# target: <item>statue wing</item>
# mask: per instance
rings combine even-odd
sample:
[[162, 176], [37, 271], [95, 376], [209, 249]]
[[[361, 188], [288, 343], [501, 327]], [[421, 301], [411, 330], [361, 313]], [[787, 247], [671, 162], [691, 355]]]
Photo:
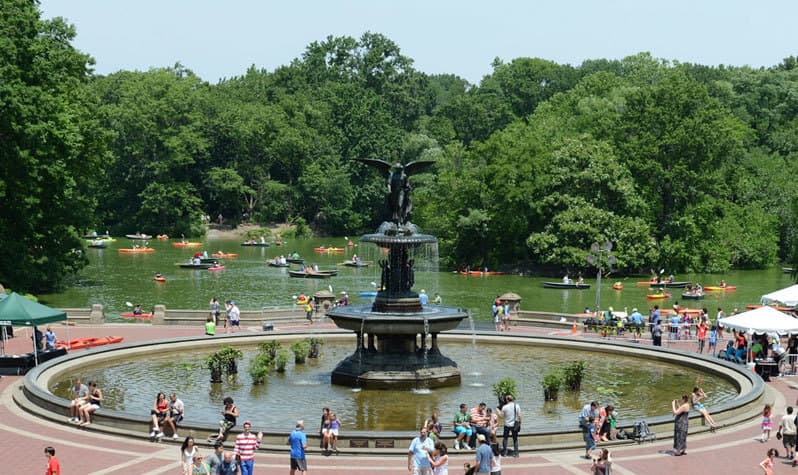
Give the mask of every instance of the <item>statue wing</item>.
[[385, 175], [388, 176], [390, 175], [392, 168], [392, 164], [383, 160], [378, 159], [366, 158], [354, 158], [354, 160], [371, 166], [376, 168]]
[[405, 165], [405, 173], [409, 176], [415, 173], [421, 172], [422, 171], [436, 163], [436, 161], [432, 160], [419, 160], [417, 161], [411, 162]]

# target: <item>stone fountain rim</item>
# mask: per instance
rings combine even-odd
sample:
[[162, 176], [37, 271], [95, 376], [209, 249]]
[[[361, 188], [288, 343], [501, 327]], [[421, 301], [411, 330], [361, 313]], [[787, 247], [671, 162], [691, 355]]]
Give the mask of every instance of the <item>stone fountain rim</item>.
[[[348, 331], [333, 331], [313, 332], [301, 331], [276, 334], [269, 333], [228, 335], [213, 337], [186, 337], [168, 340], [163, 339], [129, 343], [113, 347], [100, 347], [68, 355], [45, 363], [33, 369], [27, 374], [22, 383], [28, 399], [46, 411], [55, 409], [67, 413], [69, 401], [53, 395], [48, 389], [50, 381], [80, 365], [145, 353], [173, 353], [184, 347], [218, 346], [220, 342], [231, 343], [235, 340], [234, 347], [262, 342], [264, 338], [287, 341], [300, 339], [310, 336], [340, 340], [353, 339], [354, 335]], [[643, 347], [630, 343], [591, 340], [563, 337], [536, 335], [503, 335], [490, 332], [478, 332], [476, 336], [477, 341], [483, 342], [564, 347], [594, 352], [621, 353], [663, 361], [699, 369], [725, 378], [737, 387], [740, 392], [736, 398], [713, 407], [713, 414], [741, 409], [759, 400], [764, 392], [765, 386], [762, 380], [746, 368], [716, 359], [661, 348]], [[118, 419], [121, 425], [133, 423], [148, 424], [148, 416], [107, 409], [102, 409], [98, 412], [104, 420]], [[392, 437], [413, 438], [415, 431], [353, 431], [347, 431], [347, 436], [369, 438]], [[520, 434], [533, 436], [578, 433], [575, 429], [557, 428], [525, 430]], [[451, 331], [439, 335], [443, 341], [471, 342], [475, 334], [463, 331]], [[185, 424], [186, 428], [209, 433], [216, 430], [215, 426], [198, 424], [192, 425]], [[647, 418], [651, 425], [671, 422], [671, 415]], [[287, 435], [290, 430], [271, 430], [267, 428], [264, 433], [280, 436]]]

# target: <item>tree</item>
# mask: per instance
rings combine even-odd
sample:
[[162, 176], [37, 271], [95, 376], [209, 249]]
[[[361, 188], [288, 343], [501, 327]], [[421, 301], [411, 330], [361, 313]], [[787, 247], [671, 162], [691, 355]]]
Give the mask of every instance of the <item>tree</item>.
[[90, 78], [91, 57], [78, 51], [70, 44], [75, 36], [75, 29], [60, 18], [41, 21], [37, 3], [23, 0], [3, 0], [0, 10], [0, 145], [3, 171], [0, 175], [0, 257], [3, 263], [0, 273], [0, 282], [20, 291], [33, 292], [53, 290], [61, 287], [67, 277], [85, 265], [80, 236], [93, 223], [97, 180], [102, 174], [102, 159], [105, 152], [104, 137], [95, 119], [95, 103], [86, 86]]

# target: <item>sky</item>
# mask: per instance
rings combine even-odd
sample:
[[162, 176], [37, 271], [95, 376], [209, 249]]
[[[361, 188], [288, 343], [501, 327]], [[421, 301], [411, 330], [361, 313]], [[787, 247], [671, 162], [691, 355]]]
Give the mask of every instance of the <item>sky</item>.
[[491, 64], [496, 57], [508, 62], [517, 57], [537, 57], [576, 66], [586, 59], [618, 59], [644, 51], [658, 58], [711, 65], [771, 66], [798, 52], [798, 30], [793, 23], [798, 16], [798, 0], [768, 0], [760, 3], [747, 0], [556, 0], [552, 1], [392, 0], [260, 0], [40, 0], [44, 19], [61, 15], [78, 30], [74, 46], [96, 58], [95, 72], [105, 75], [120, 70], [147, 70], [154, 67], [169, 67], [179, 62], [210, 83], [243, 74], [251, 65], [271, 71], [301, 56], [308, 44], [333, 36], [360, 37], [365, 31], [380, 33], [398, 44], [403, 54], [414, 60], [415, 69], [430, 74], [455, 74], [475, 84], [492, 72]]

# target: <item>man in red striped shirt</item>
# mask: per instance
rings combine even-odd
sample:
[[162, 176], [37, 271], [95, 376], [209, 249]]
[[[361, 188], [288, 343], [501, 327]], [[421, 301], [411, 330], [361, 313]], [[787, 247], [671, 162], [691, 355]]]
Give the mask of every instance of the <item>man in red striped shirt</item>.
[[259, 448], [263, 435], [261, 431], [256, 435], [250, 432], [251, 426], [250, 421], [245, 421], [243, 425], [243, 432], [236, 437], [234, 449], [234, 453], [240, 464], [241, 475], [253, 475], [255, 451]]

